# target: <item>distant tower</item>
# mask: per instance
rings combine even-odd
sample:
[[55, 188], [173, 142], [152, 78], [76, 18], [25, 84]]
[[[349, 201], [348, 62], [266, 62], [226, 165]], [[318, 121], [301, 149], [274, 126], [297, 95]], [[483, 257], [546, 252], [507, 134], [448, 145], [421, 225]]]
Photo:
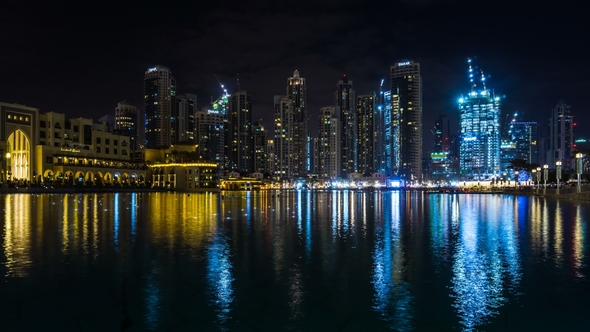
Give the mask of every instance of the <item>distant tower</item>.
[[145, 72], [144, 85], [144, 110], [145, 132], [145, 148], [167, 147], [171, 145], [173, 133], [172, 122], [176, 106], [176, 82], [168, 68], [159, 65], [149, 69]]
[[254, 163], [254, 171], [263, 173], [268, 172], [266, 159], [267, 147], [267, 134], [265, 130], [263, 121], [261, 119], [253, 123], [253, 139], [254, 155], [253, 159]]
[[318, 161], [317, 170], [320, 178], [329, 179], [334, 179], [340, 176], [341, 164], [341, 158], [340, 156], [342, 139], [341, 139], [340, 110], [340, 106], [328, 106], [320, 109], [319, 120], [319, 125], [317, 149]]
[[228, 135], [228, 145], [229, 149], [228, 153], [229, 163], [229, 167], [228, 171], [234, 171], [246, 173], [250, 173], [254, 171], [253, 162], [253, 156], [254, 152], [253, 148], [252, 131], [252, 113], [251, 96], [245, 91], [238, 91], [230, 96], [229, 100], [228, 127], [226, 131]]
[[224, 147], [225, 147], [225, 127], [224, 115], [218, 110], [212, 107], [210, 108], [206, 107], [196, 113], [195, 134], [198, 154], [209, 161], [214, 162], [218, 165], [219, 176], [223, 176], [223, 170], [225, 159]]
[[115, 130], [120, 134], [125, 135], [130, 137], [130, 150], [133, 151], [137, 150], [139, 147], [137, 142], [141, 142], [139, 135], [141, 131], [141, 123], [139, 117], [137, 108], [129, 103], [125, 101], [118, 103], [115, 109]]
[[384, 91], [382, 104], [383, 110], [383, 152], [384, 172], [390, 175], [394, 174], [399, 158], [393, 154], [400, 151], [396, 149], [394, 147], [398, 139], [393, 135], [397, 132], [394, 127], [392, 108], [393, 106], [391, 96], [391, 91]]
[[274, 151], [275, 157], [274, 174], [273, 178], [276, 180], [288, 180], [292, 178], [294, 174], [294, 160], [293, 156], [294, 144], [293, 132], [294, 128], [293, 124], [295, 109], [295, 105], [293, 100], [286, 96], [274, 96], [274, 121], [275, 125], [274, 134]]
[[369, 176], [378, 171], [378, 156], [380, 139], [379, 120], [379, 114], [377, 108], [377, 97], [375, 93], [362, 95], [357, 96], [356, 103], [356, 114], [357, 124], [356, 128], [357, 136], [357, 149], [358, 153], [357, 172]]
[[483, 180], [494, 178], [500, 175], [500, 98], [493, 95], [485, 86], [485, 75], [481, 74], [482, 89], [478, 91], [474, 82], [474, 74], [471, 59], [468, 59], [469, 71], [469, 76], [471, 84], [471, 90], [466, 96], [462, 96], [459, 100], [460, 120], [460, 150], [459, 155], [460, 173], [464, 179]]
[[197, 95], [195, 94], [186, 93], [186, 94], [177, 96], [177, 111], [173, 121], [174, 130], [175, 134], [173, 139], [173, 143], [178, 142], [185, 142], [192, 143], [196, 142], [195, 137], [195, 115], [197, 111]]
[[342, 159], [341, 164], [342, 169], [339, 176], [345, 178], [347, 174], [355, 173], [357, 170], [357, 164], [358, 160], [357, 155], [357, 118], [355, 92], [353, 88], [353, 82], [344, 75], [342, 79], [337, 84], [337, 89], [334, 95], [334, 105], [339, 106], [340, 110], [340, 118], [339, 120], [341, 128], [340, 155]]
[[393, 149], [397, 149], [399, 153], [394, 153], [399, 159], [395, 158], [395, 172], [401, 176], [405, 181], [418, 182], [422, 181], [422, 110], [422, 81], [420, 73], [420, 64], [416, 62], [403, 60], [390, 67], [391, 88], [394, 140]]
[[539, 164], [538, 151], [538, 140], [539, 130], [537, 122], [521, 122], [515, 121], [510, 124], [510, 141], [514, 144], [515, 152], [515, 159], [520, 159], [524, 160], [530, 164]]
[[305, 78], [300, 77], [299, 71], [295, 70], [292, 77], [289, 77], [287, 81], [286, 97], [290, 98], [293, 102], [292, 139], [293, 151], [292, 150], [293, 177], [301, 177], [307, 175], [308, 163], [308, 116], [306, 106], [306, 87]]
[[569, 106], [563, 100], [558, 102], [556, 106], [552, 110], [551, 116], [548, 122], [549, 129], [548, 146], [546, 157], [546, 163], [551, 167], [555, 167], [556, 161], [562, 161], [563, 169], [574, 169], [575, 164], [573, 154], [575, 141], [574, 140], [574, 117]]

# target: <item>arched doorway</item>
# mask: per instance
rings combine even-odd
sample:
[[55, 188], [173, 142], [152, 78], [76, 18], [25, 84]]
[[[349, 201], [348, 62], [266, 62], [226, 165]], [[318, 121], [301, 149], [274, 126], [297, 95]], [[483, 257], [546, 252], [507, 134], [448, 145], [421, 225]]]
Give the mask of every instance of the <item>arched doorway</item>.
[[18, 129], [8, 136], [6, 143], [6, 170], [7, 180], [15, 181], [19, 180], [26, 181], [31, 181], [30, 169], [31, 161], [31, 145], [28, 137], [22, 130]]

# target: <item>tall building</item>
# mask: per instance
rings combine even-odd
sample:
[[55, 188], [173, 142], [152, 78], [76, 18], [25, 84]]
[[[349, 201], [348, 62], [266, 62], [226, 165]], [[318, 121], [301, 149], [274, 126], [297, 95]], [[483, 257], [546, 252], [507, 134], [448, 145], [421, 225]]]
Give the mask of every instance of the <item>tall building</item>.
[[345, 74], [342, 79], [337, 84], [337, 89], [334, 95], [334, 105], [339, 106], [340, 110], [340, 131], [341, 135], [340, 148], [340, 155], [342, 159], [340, 163], [342, 168], [340, 172], [340, 176], [346, 178], [347, 174], [351, 174], [356, 172], [358, 167], [357, 144], [357, 115], [355, 93], [352, 80], [349, 81]]
[[254, 171], [253, 162], [253, 157], [254, 153], [252, 135], [252, 113], [251, 96], [245, 91], [238, 91], [230, 96], [229, 100], [228, 117], [228, 125], [226, 129], [228, 141], [227, 143], [228, 147], [229, 168], [228, 171], [234, 171], [246, 173], [250, 173]]
[[133, 151], [137, 150], [141, 141], [139, 136], [141, 131], [141, 123], [138, 112], [137, 108], [129, 103], [125, 101], [118, 103], [115, 109], [115, 129], [117, 133], [126, 135], [130, 137], [130, 150]]
[[391, 96], [391, 91], [384, 91], [382, 99], [383, 117], [383, 161], [384, 165], [383, 172], [386, 174], [392, 175], [398, 164], [397, 160], [400, 159], [395, 157], [395, 153], [400, 151], [398, 149], [394, 149], [397, 140], [394, 135], [395, 131], [392, 111], [393, 107]]
[[538, 151], [539, 128], [537, 122], [525, 122], [515, 121], [510, 124], [510, 129], [509, 131], [512, 143], [514, 141], [515, 153], [515, 159], [521, 159], [526, 161], [530, 164], [539, 164]]
[[330, 179], [334, 179], [340, 176], [341, 172], [341, 144], [342, 140], [340, 135], [342, 128], [340, 121], [341, 118], [339, 106], [328, 106], [320, 109], [319, 120], [319, 126], [317, 148], [317, 170], [319, 178]]
[[253, 158], [254, 164], [254, 171], [263, 173], [268, 172], [266, 159], [267, 147], [267, 134], [265, 130], [263, 121], [261, 119], [253, 123], [253, 140], [254, 154]]
[[190, 143], [196, 143], [195, 132], [195, 115], [197, 111], [197, 95], [195, 94], [186, 93], [186, 94], [177, 96], [177, 103], [176, 114], [173, 120], [173, 124], [175, 135], [173, 138], [173, 143], [183, 142]]
[[293, 151], [292, 149], [293, 177], [301, 177], [306, 176], [308, 167], [308, 116], [306, 106], [306, 87], [305, 78], [300, 77], [299, 71], [295, 70], [292, 77], [289, 77], [287, 81], [286, 96], [293, 101], [292, 139]]
[[357, 172], [366, 176], [370, 176], [374, 173], [378, 172], [379, 150], [379, 144], [381, 143], [380, 136], [381, 131], [379, 127], [379, 114], [377, 108], [377, 97], [375, 93], [362, 95], [357, 96], [356, 103], [356, 111], [357, 125], [355, 130], [357, 134]]
[[485, 180], [500, 177], [500, 149], [501, 145], [500, 136], [500, 98], [495, 96], [492, 91], [487, 89], [485, 83], [485, 76], [481, 73], [482, 90], [476, 90], [474, 79], [475, 74], [470, 59], [468, 59], [471, 88], [471, 92], [459, 99], [460, 121], [460, 150], [459, 154], [460, 174], [464, 179]]
[[290, 180], [294, 175], [294, 153], [293, 122], [294, 118], [293, 115], [295, 111], [294, 101], [290, 98], [286, 96], [274, 96], [274, 119], [275, 123], [274, 136], [274, 155], [275, 153], [274, 176], [274, 180]]
[[216, 109], [206, 107], [196, 113], [196, 132], [195, 134], [198, 154], [207, 160], [217, 164], [220, 176], [223, 175], [223, 168], [225, 160], [225, 123], [223, 113]]
[[394, 140], [393, 149], [397, 149], [400, 152], [393, 152], [399, 156], [396, 162], [394, 171], [406, 181], [421, 183], [422, 179], [422, 106], [422, 81], [420, 73], [420, 64], [416, 62], [403, 60], [390, 67], [392, 108], [393, 120]]
[[551, 116], [548, 122], [549, 129], [548, 136], [548, 143], [546, 155], [546, 162], [551, 168], [555, 166], [556, 161], [562, 161], [563, 169], [574, 169], [575, 165], [575, 159], [573, 155], [575, 141], [574, 140], [574, 117], [569, 106], [563, 100], [558, 102], [556, 106], [552, 110]]
[[172, 125], [173, 117], [176, 112], [176, 81], [173, 77], [169, 68], [158, 65], [145, 71], [144, 86], [144, 100], [145, 144], [146, 148], [167, 147], [171, 145], [174, 132]]

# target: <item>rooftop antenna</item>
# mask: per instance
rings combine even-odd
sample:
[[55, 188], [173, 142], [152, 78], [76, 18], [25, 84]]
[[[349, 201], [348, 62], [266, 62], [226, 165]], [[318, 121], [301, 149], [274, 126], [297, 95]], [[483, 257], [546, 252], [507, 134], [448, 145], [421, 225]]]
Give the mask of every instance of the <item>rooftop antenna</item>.
[[237, 72], [237, 81], [238, 91], [241, 91], [240, 84], [239, 72], [238, 74]]
[[480, 69], [481, 75], [481, 79], [483, 87], [484, 92], [486, 91], [485, 76], [483, 70], [484, 69]]
[[474, 91], [476, 85], [473, 78], [473, 73], [472, 62], [471, 58], [469, 58], [467, 59], [469, 70], [469, 77], [471, 85], [471, 92], [475, 92]]
[[214, 74], [214, 75], [218, 82], [224, 93], [224, 97], [226, 95], [229, 95], [226, 88], [224, 86], [220, 81], [216, 74]]

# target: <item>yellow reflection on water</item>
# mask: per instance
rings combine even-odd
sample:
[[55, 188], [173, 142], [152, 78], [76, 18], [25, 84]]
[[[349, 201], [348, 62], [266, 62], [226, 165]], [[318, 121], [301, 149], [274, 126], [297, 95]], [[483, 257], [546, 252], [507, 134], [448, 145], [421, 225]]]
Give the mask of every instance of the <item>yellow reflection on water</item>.
[[6, 257], [6, 265], [7, 271], [6, 276], [19, 277], [24, 277], [28, 275], [28, 267], [32, 264], [31, 251], [31, 227], [30, 210], [31, 196], [19, 194], [5, 196], [5, 200], [4, 205], [5, 209], [4, 218], [4, 239], [3, 250]]
[[554, 227], [554, 245], [553, 245], [555, 253], [555, 257], [554, 258], [557, 266], [561, 266], [563, 259], [563, 224], [564, 222], [563, 217], [563, 213], [559, 200], [556, 203], [554, 222], [555, 226]]
[[575, 216], [573, 228], [573, 236], [572, 255], [573, 267], [575, 272], [575, 276], [579, 278], [583, 278], [585, 277], [582, 271], [584, 258], [585, 236], [585, 223], [583, 219], [582, 212], [582, 207], [578, 204], [575, 211]]

